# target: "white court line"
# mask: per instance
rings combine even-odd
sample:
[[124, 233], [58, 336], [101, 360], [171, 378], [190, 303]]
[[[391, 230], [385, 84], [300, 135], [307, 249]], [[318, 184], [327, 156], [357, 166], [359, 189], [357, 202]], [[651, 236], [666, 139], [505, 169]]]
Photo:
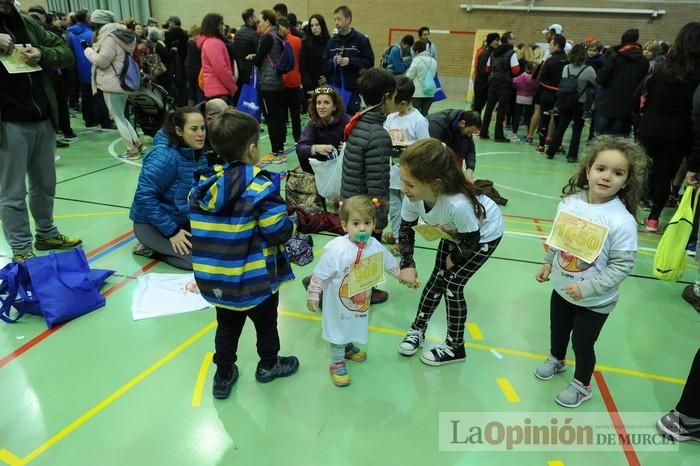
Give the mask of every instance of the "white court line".
[[[503, 188], [509, 190], [537, 197], [559, 201], [561, 198], [541, 194], [528, 191], [497, 183], [494, 183], [495, 186]], [[517, 154], [520, 152], [510, 151], [501, 151], [497, 152], [491, 152], [479, 153], [475, 156], [489, 155], [504, 154]]]
[[500, 188], [505, 188], [505, 189], [529, 195], [552, 200], [558, 201], [562, 198], [551, 196], [545, 195], [524, 190], [523, 190], [498, 183], [494, 183], [494, 185]]
[[[540, 240], [546, 240], [549, 235], [540, 235], [531, 233], [515, 232], [505, 230], [504, 235], [511, 236], [518, 236], [523, 237], [534, 238]], [[656, 248], [642, 247], [638, 246], [638, 250], [649, 252], [656, 252]]]
[[506, 154], [518, 154], [521, 152], [511, 151], [499, 151], [495, 152], [491, 152], [477, 153], [476, 156], [478, 157], [484, 155]]
[[137, 162], [120, 158], [118, 154], [115, 152], [115, 148], [116, 144], [122, 141], [121, 137], [111, 143], [108, 147], [108, 151], [111, 156], [119, 161], [120, 161], [126, 164], [130, 164], [135, 166], [142, 167], [142, 164], [139, 162]]

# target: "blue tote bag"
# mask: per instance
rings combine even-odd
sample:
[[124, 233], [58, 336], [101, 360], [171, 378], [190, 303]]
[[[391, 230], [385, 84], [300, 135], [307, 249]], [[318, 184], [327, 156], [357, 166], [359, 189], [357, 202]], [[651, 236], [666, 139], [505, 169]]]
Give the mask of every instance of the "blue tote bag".
[[438, 77], [437, 69], [434, 76], [434, 79], [436, 90], [433, 96], [433, 102], [437, 102], [440, 101], [447, 99], [447, 97], [445, 93], [442, 88], [441, 84], [438, 78]]
[[257, 68], [254, 67], [251, 75], [251, 79], [250, 83], [244, 84], [242, 87], [236, 107], [240, 111], [248, 114], [254, 117], [259, 123], [261, 120], [261, 111], [259, 97], [257, 87]]
[[[0, 319], [13, 323], [25, 313], [42, 315], [50, 328], [104, 306], [105, 300], [97, 289], [112, 272], [103, 270], [90, 270], [84, 251], [80, 249], [73, 250], [59, 253], [53, 252], [46, 256], [34, 257], [23, 262], [9, 264], [0, 271], [2, 302], [0, 309]], [[15, 318], [10, 316], [10, 307], [15, 307], [18, 314]]]
[[[332, 86], [341, 97], [345, 106], [346, 112], [352, 97], [352, 92], [345, 89], [344, 74], [342, 69], [337, 70], [337, 66], [334, 61], [333, 82], [335, 83]], [[337, 86], [337, 77], [338, 73], [340, 77], [340, 87]]]

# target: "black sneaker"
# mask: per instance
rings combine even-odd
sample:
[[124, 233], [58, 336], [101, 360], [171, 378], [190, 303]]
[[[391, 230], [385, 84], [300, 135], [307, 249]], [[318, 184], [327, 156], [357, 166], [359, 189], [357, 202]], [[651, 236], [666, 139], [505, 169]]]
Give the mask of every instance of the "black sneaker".
[[427, 365], [438, 366], [456, 362], [460, 362], [466, 360], [466, 354], [463, 344], [455, 348], [449, 346], [445, 344], [443, 344], [421, 354], [421, 361]]
[[492, 140], [494, 140], [494, 142], [505, 143], [510, 143], [511, 141], [511, 140], [504, 137], [496, 137]]
[[700, 423], [693, 426], [684, 425], [683, 416], [675, 410], [672, 410], [657, 421], [657, 429], [663, 434], [677, 441], [683, 441], [692, 440], [700, 442]]
[[229, 374], [220, 374], [219, 369], [217, 371], [214, 377], [212, 394], [213, 393], [214, 398], [219, 399], [227, 399], [230, 395], [232, 387], [237, 380], [239, 374], [237, 366], [234, 363], [232, 372]]
[[295, 373], [299, 367], [299, 360], [294, 356], [290, 356], [286, 357], [278, 357], [275, 365], [271, 368], [263, 368], [258, 364], [255, 374], [256, 380], [261, 383], [267, 383], [279, 377], [286, 377]]

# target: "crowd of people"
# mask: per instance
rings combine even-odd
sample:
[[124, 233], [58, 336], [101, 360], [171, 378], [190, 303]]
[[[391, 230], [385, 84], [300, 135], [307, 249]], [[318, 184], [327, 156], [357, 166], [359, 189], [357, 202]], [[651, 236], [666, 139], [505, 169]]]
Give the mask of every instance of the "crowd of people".
[[[76, 248], [82, 241], [60, 234], [53, 223], [56, 129], [70, 140], [75, 136], [62, 113], [79, 100], [86, 126], [117, 127], [130, 159], [141, 157], [145, 149], [127, 116], [123, 71], [130, 58], [172, 96], [178, 108], [168, 113], [144, 160], [130, 214], [140, 244], [138, 252], [193, 272], [201, 293], [216, 309], [214, 398], [226, 399], [238, 377], [237, 346], [246, 317], [255, 324], [259, 362], [254, 376], [263, 383], [294, 374], [300, 365], [295, 356], [280, 356], [277, 311], [280, 285], [294, 278], [285, 245], [296, 231], [276, 180], [257, 164], [283, 162], [289, 120], [302, 171], [313, 175], [313, 161], [328, 162], [343, 152], [337, 214], [345, 234], [331, 241], [310, 276], [305, 278], [309, 311], [322, 310], [323, 339], [330, 343], [330, 381], [339, 388], [351, 384], [347, 361], [365, 362], [369, 307], [390, 299], [375, 283], [352, 292], [354, 270], [378, 261], [382, 269], [408, 288], [421, 288], [414, 256], [415, 232], [439, 239], [434, 266], [421, 293], [415, 316], [397, 350], [407, 358], [421, 351], [430, 318], [443, 298], [447, 309], [446, 341], [420, 353], [421, 362], [434, 367], [464, 361], [467, 304], [463, 289], [497, 249], [504, 233], [503, 217], [492, 193], [477, 186], [474, 135], [487, 139], [495, 110], [494, 141], [515, 141], [520, 123], [527, 127], [526, 143], [539, 136], [538, 150], [551, 158], [561, 151], [564, 132], [574, 123], [567, 159], [580, 165], [565, 187], [557, 210], [608, 228], [608, 235], [593, 259], [587, 262], [565, 250], [550, 247], [535, 280], [553, 282], [550, 310], [550, 357], [533, 371], [545, 381], [566, 370], [566, 350], [571, 341], [577, 365], [570, 383], [554, 399], [559, 405], [575, 409], [593, 396], [591, 378], [596, 360], [594, 344], [619, 299], [619, 286], [634, 268], [637, 246], [637, 209], [645, 201], [652, 205], [644, 225], [653, 232], [670, 194], [670, 184], [685, 157], [690, 185], [699, 183], [700, 132], [691, 112], [700, 113], [700, 22], [685, 24], [670, 47], [652, 41], [640, 46], [638, 30], [625, 30], [618, 45], [607, 49], [595, 42], [569, 44], [559, 23], [544, 30], [548, 51], [525, 45], [514, 47], [514, 33], [489, 33], [475, 60], [472, 110], [448, 109], [431, 113], [438, 54], [426, 26], [388, 47], [377, 68], [369, 38], [352, 27], [352, 10], [343, 4], [333, 11], [336, 32], [330, 33], [323, 16], [316, 14], [301, 24], [283, 3], [259, 13], [247, 8], [242, 14], [243, 26], [230, 32], [221, 14], [211, 13], [187, 33], [176, 16], [168, 19], [163, 30], [154, 20], [144, 27], [128, 19], [120, 23], [108, 9], [51, 15], [33, 6], [34, 19], [20, 13], [10, 0], [0, 0], [0, 55], [12, 54], [19, 43], [33, 44], [19, 52], [28, 65], [42, 64], [42, 73], [10, 73], [1, 68], [0, 210], [5, 237], [17, 262], [33, 257], [24, 174], [29, 178], [29, 208], [36, 222], [35, 249]], [[678, 407], [658, 421], [659, 430], [679, 440], [700, 439], [700, 413], [697, 390], [700, 369], [697, 355]], [[236, 105], [245, 85], [257, 82], [262, 113], [269, 132], [272, 155], [260, 160], [260, 121]], [[592, 129], [581, 161], [577, 159], [584, 121], [590, 114]], [[309, 122], [302, 132], [299, 114], [308, 110]], [[54, 77], [73, 73], [73, 84]], [[635, 105], [635, 88], [643, 103]]]

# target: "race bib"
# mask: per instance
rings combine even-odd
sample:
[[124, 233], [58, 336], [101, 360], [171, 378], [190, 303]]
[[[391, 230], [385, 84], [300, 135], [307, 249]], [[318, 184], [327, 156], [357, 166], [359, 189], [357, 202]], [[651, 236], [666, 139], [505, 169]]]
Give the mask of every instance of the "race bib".
[[455, 239], [453, 237], [442, 229], [431, 225], [425, 224], [419, 224], [413, 227], [414, 231], [416, 232], [427, 241], [434, 241], [440, 239], [444, 239], [455, 242]]
[[353, 264], [350, 269], [348, 284], [348, 296], [351, 297], [370, 289], [384, 281], [384, 275], [383, 266], [384, 260], [383, 253], [380, 252], [364, 258], [357, 264]]
[[572, 214], [560, 211], [555, 220], [549, 236], [546, 241], [546, 244], [554, 248], [568, 253], [590, 264], [592, 264], [600, 254], [608, 232], [608, 228]]

